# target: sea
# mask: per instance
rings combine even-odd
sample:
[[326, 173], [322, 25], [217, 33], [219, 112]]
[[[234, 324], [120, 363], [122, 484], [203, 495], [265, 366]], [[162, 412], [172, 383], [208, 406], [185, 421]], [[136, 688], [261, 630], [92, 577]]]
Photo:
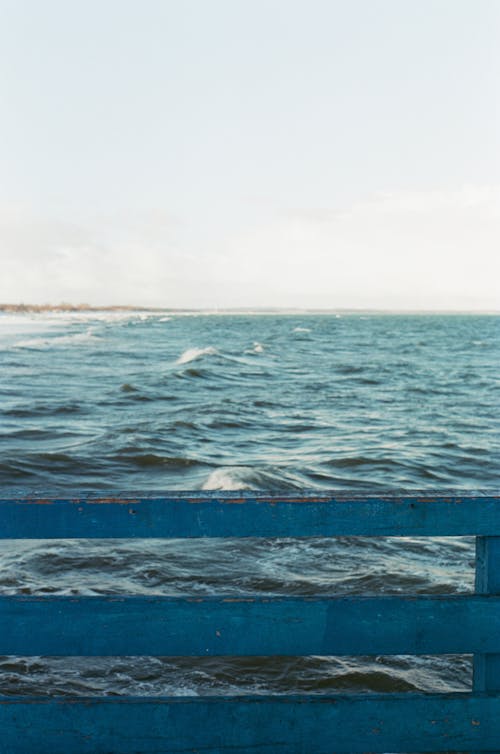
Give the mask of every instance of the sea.
[[[180, 490], [351, 491], [376, 493], [424, 490], [498, 491], [500, 484], [500, 319], [498, 315], [270, 312], [225, 313], [117, 311], [43, 312], [39, 313], [0, 313], [0, 488], [2, 497]], [[26, 594], [255, 595], [410, 594], [464, 593], [473, 590], [474, 542], [472, 538], [343, 538], [285, 539], [0, 541], [0, 594]], [[465, 656], [214, 658], [52, 658], [38, 657], [0, 657], [0, 694], [99, 695], [180, 695], [416, 691], [461, 691], [471, 688], [471, 657]]]

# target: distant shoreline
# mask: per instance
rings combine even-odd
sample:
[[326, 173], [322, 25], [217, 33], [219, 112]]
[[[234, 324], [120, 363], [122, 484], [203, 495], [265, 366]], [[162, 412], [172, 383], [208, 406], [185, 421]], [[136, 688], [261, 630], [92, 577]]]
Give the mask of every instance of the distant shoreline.
[[92, 306], [85, 304], [77, 304], [63, 303], [55, 305], [49, 304], [0, 304], [0, 312], [20, 313], [67, 312], [91, 312], [114, 311], [164, 311], [160, 308], [156, 307], [145, 307], [125, 305], [101, 306]]
[[262, 307], [218, 308], [185, 308], [151, 307], [128, 305], [110, 305], [96, 306], [85, 304], [73, 304], [64, 302], [59, 304], [0, 304], [0, 313], [12, 313], [16, 314], [29, 313], [132, 312], [183, 314], [198, 314], [217, 315], [234, 314], [249, 315], [282, 314], [299, 316], [312, 314], [316, 315], [327, 314], [349, 315], [353, 314], [368, 315], [396, 315], [400, 314], [421, 315], [500, 315], [500, 310], [485, 309], [481, 310], [467, 309], [403, 309], [335, 308], [330, 309], [320, 308]]

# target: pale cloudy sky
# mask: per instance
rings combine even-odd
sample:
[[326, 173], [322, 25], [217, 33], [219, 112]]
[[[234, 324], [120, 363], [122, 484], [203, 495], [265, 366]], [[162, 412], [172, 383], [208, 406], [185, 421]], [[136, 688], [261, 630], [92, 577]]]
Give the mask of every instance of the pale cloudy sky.
[[248, 307], [257, 306], [500, 309], [500, 2], [493, 0], [159, 0], [0, 0], [0, 301], [118, 303], [183, 307]]

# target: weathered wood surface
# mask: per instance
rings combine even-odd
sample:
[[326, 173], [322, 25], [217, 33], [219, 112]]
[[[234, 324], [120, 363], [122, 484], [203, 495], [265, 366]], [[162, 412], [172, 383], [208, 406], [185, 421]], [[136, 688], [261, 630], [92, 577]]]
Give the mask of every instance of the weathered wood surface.
[[304, 494], [289, 496], [237, 492], [229, 494], [170, 493], [157, 497], [104, 498], [94, 497], [67, 499], [0, 499], [0, 538], [114, 538], [147, 537], [283, 537], [381, 535], [406, 536], [500, 535], [500, 496], [485, 494], [471, 495], [463, 494], [385, 497], [338, 494]]
[[111, 596], [95, 597], [18, 596], [0, 597], [0, 653], [30, 655], [315, 655], [475, 653], [475, 693], [427, 695], [341, 695], [167, 698], [0, 698], [0, 754], [178, 754], [185, 752], [247, 754], [340, 754], [362, 752], [500, 751], [500, 567], [500, 495], [411, 493], [395, 497], [341, 493], [305, 493], [292, 496], [239, 493], [170, 493], [112, 498], [36, 499], [0, 500], [0, 538], [258, 537], [357, 536], [478, 536], [477, 595], [349, 597], [230, 597], [188, 598]]
[[[478, 537], [476, 541], [476, 593], [484, 595], [500, 595], [500, 537]], [[490, 650], [484, 650], [483, 654], [478, 651], [474, 658], [474, 690], [479, 691], [500, 691], [500, 631], [496, 645]]]
[[228, 597], [180, 598], [139, 596], [125, 597], [0, 597], [0, 654], [41, 655], [137, 655], [178, 656], [243, 655], [341, 655], [490, 653], [498, 651], [500, 639], [500, 597], [472, 596], [281, 598]]
[[331, 754], [347, 752], [411, 752], [485, 750], [500, 752], [500, 696], [386, 694], [369, 696], [237, 697], [118, 698], [0, 699], [0, 753], [5, 754], [169, 754], [196, 752], [207, 754], [254, 754], [264, 752], [271, 754]]

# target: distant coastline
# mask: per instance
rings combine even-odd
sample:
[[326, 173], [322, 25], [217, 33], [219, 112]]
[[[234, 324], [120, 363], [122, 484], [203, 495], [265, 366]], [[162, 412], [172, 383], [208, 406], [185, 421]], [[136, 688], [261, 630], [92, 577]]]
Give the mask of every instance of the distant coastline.
[[86, 304], [72, 304], [63, 302], [59, 304], [26, 304], [22, 303], [18, 304], [0, 304], [0, 312], [19, 313], [33, 313], [56, 312], [81, 312], [124, 311], [160, 311], [163, 309], [156, 307], [145, 307], [125, 305], [101, 306], [93, 306]]
[[200, 314], [223, 315], [237, 314], [248, 315], [252, 314], [315, 315], [327, 314], [346, 315], [354, 314], [369, 315], [395, 315], [399, 314], [418, 315], [496, 315], [500, 314], [500, 309], [414, 309], [350, 308], [328, 308], [261, 307], [217, 308], [182, 308], [153, 306], [149, 307], [137, 305], [107, 305], [97, 306], [84, 303], [76, 304], [63, 302], [56, 304], [0, 303], [0, 313], [9, 313], [13, 314], [30, 313], [125, 312], [138, 312], [182, 314]]

